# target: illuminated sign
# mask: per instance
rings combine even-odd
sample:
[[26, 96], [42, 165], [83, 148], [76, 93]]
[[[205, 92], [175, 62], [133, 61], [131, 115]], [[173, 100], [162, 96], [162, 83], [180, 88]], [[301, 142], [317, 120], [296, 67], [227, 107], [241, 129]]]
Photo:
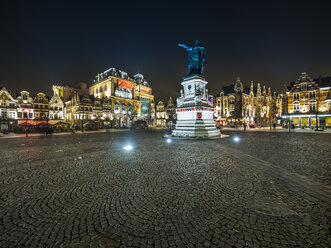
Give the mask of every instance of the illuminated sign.
[[150, 90], [146, 90], [142, 88], [141, 87], [140, 91], [146, 93], [150, 93]]
[[118, 79], [118, 87], [125, 89], [127, 89], [131, 91], [133, 86], [133, 83], [122, 79]]

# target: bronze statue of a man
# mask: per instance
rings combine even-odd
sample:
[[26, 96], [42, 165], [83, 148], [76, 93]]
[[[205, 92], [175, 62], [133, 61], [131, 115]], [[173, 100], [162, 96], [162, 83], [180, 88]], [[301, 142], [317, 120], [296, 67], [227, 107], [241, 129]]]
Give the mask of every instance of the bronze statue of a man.
[[206, 54], [205, 49], [200, 43], [197, 39], [193, 47], [188, 46], [184, 44], [178, 44], [178, 46], [184, 47], [188, 52], [189, 57], [188, 74], [189, 75], [202, 75], [203, 70], [206, 63], [205, 54]]

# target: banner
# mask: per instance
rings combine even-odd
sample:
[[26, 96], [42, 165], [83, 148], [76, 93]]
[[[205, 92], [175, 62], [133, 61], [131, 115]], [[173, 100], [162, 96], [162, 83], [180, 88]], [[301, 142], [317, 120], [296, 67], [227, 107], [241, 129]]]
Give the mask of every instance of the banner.
[[118, 79], [118, 87], [125, 89], [127, 89], [131, 91], [133, 86], [133, 83], [122, 79]]

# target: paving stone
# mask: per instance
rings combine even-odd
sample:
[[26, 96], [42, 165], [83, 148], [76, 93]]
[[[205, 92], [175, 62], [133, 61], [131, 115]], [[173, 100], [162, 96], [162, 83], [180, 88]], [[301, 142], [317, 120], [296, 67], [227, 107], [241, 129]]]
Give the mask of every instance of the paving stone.
[[[330, 209], [330, 196], [326, 193], [330, 186], [331, 161], [327, 155], [330, 148], [329, 138], [323, 134], [301, 134], [297, 136], [280, 133], [274, 134], [248, 134], [242, 137], [240, 143], [234, 144], [231, 138], [211, 141], [174, 140], [169, 147], [161, 137], [163, 133], [143, 131], [129, 133], [89, 134], [77, 136], [29, 137], [31, 143], [21, 146], [22, 140], [15, 139], [0, 140], [0, 234], [0, 247], [192, 247], [329, 247], [331, 243], [329, 223]], [[135, 147], [131, 152], [122, 149], [129, 138]], [[309, 148], [303, 153], [297, 154], [309, 143]], [[56, 149], [64, 152], [54, 152], [53, 148], [56, 141]], [[82, 160], [73, 160], [81, 155]]]

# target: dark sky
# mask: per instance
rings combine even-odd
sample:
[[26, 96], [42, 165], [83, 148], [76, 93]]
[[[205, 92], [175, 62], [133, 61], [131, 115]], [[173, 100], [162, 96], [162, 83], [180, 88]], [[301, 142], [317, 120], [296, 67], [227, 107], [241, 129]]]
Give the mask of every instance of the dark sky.
[[52, 1], [7, 1], [6, 5], [1, 5], [0, 16], [0, 85], [5, 86], [13, 93], [24, 89], [35, 93], [40, 91], [52, 95], [51, 85], [55, 83], [66, 85], [74, 85], [79, 82], [91, 82], [96, 74], [112, 66], [125, 71], [132, 75], [140, 71], [151, 85], [157, 101], [167, 99], [170, 95], [174, 97], [178, 95], [181, 81], [187, 70], [187, 52], [176, 43], [184, 43], [190, 45], [197, 39], [207, 48], [207, 65], [204, 75], [209, 83], [208, 88], [216, 95], [222, 86], [234, 83], [238, 75], [246, 86], [251, 80], [265, 84], [279, 91], [283, 84], [298, 78], [300, 73], [305, 71], [313, 77], [320, 75], [331, 77], [331, 4], [327, 1], [188, 1], [109, 1], [105, 3], [94, 0], [89, 3]]

